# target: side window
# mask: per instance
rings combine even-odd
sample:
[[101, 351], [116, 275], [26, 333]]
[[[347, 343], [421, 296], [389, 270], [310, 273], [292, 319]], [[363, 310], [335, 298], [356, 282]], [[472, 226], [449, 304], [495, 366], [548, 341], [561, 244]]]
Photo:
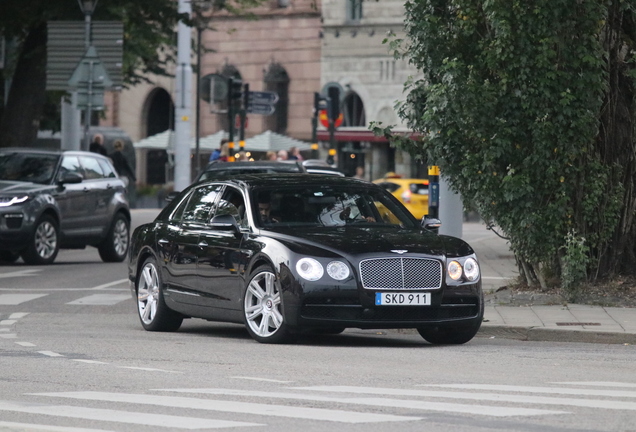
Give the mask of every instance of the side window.
[[99, 179], [104, 178], [104, 174], [100, 165], [97, 158], [85, 156], [80, 156], [80, 162], [84, 169], [85, 174], [85, 178], [89, 180], [94, 179]]
[[184, 210], [182, 218], [182, 222], [187, 223], [207, 223], [219, 193], [222, 187], [219, 185], [207, 185], [198, 188], [192, 193]]
[[113, 178], [117, 177], [113, 167], [107, 160], [99, 158], [100, 159], [97, 159], [100, 166], [103, 172], [105, 178]]
[[81, 165], [80, 164], [78, 157], [74, 156], [65, 156], [63, 159], [60, 171], [61, 174], [74, 173], [78, 174], [84, 178], [85, 178], [85, 175]]
[[247, 220], [245, 216], [245, 204], [244, 199], [240, 191], [231, 187], [228, 187], [222, 196], [214, 216], [229, 214], [233, 216], [241, 227], [246, 228], [247, 226]]

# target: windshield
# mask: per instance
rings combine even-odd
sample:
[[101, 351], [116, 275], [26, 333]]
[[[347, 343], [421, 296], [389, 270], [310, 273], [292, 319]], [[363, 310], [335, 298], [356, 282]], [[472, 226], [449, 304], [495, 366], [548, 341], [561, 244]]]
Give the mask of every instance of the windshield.
[[317, 185], [312, 187], [262, 188], [255, 191], [253, 206], [255, 213], [254, 218], [262, 227], [282, 226], [337, 227], [354, 224], [380, 226], [392, 226], [404, 228], [418, 228], [417, 222], [404, 207], [395, 202], [390, 195], [382, 189], [352, 186], [331, 186]]
[[11, 181], [31, 182], [42, 184], [50, 184], [53, 178], [54, 173], [59, 160], [60, 155], [48, 154], [16, 153], [0, 153], [0, 180]]

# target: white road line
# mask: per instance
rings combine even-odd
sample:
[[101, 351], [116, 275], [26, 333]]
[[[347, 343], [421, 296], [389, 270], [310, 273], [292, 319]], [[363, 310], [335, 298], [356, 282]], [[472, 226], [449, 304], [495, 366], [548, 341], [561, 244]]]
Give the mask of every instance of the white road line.
[[49, 351], [38, 351], [40, 354], [51, 357], [64, 357], [64, 355], [55, 352]]
[[556, 382], [552, 384], [570, 385], [591, 386], [606, 387], [629, 388], [636, 388], [636, 383], [632, 383], [610, 382], [595, 382]]
[[142, 367], [122, 366], [116, 366], [119, 368], [129, 369], [145, 371], [154, 372], [175, 373], [182, 373], [184, 372], [178, 371], [174, 371], [155, 368]]
[[21, 312], [19, 313], [12, 313], [9, 317], [9, 319], [16, 319], [16, 320], [24, 317], [30, 314], [27, 312]]
[[128, 279], [121, 279], [116, 281], [115, 281], [92, 288], [92, 290], [100, 290], [106, 288], [124, 283], [128, 283]]
[[39, 396], [71, 398], [75, 399], [130, 403], [136, 405], [145, 404], [159, 406], [228, 412], [243, 414], [259, 415], [349, 423], [371, 423], [397, 421], [407, 421], [420, 420], [420, 417], [412, 417], [382, 414], [365, 413], [339, 410], [266, 404], [191, 398], [185, 397], [161, 396], [142, 394], [127, 394], [100, 392], [65, 392], [61, 393], [40, 393], [34, 394]]
[[0, 294], [0, 305], [17, 305], [29, 301], [42, 297], [46, 296], [48, 294]]
[[9, 401], [0, 401], [0, 411], [9, 411], [52, 416], [124, 423], [148, 426], [154, 426], [181, 429], [196, 429], [253, 426], [262, 426], [261, 424], [219, 420], [165, 415], [153, 413], [152, 415], [146, 413], [105, 409], [68, 406], [62, 406]]
[[227, 389], [161, 389], [157, 391], [223, 395], [248, 396], [262, 398], [276, 398], [350, 404], [366, 406], [391, 407], [429, 411], [436, 411], [493, 416], [497, 417], [543, 415], [550, 414], [563, 414], [567, 412], [534, 409], [478, 405], [473, 405], [410, 400], [381, 398], [349, 398], [320, 396], [296, 393], [247, 391]]
[[0, 273], [0, 279], [7, 278], [23, 277], [28, 276], [36, 276], [36, 273], [40, 273], [41, 269], [24, 269], [26, 270], [13, 271], [15, 272]]
[[97, 305], [101, 306], [106, 305], [114, 305], [120, 302], [131, 299], [133, 298], [128, 294], [96, 294], [80, 298], [71, 302], [65, 304], [72, 305]]
[[17, 338], [17, 335], [13, 333], [2, 333], [4, 334], [0, 334], [0, 338], [7, 339], [13, 339]]
[[32, 343], [28, 342], [14, 342], [17, 344], [24, 347], [35, 347], [36, 345]]
[[0, 320], [0, 325], [4, 325], [8, 326], [13, 325], [18, 321], [16, 320], [11, 319], [7, 320]]
[[[67, 288], [69, 287], [49, 287], [45, 288], [0, 288], [0, 292], [18, 291], [23, 292], [61, 292], [65, 291], [69, 292], [76, 291], [94, 291], [96, 288], [91, 287]], [[105, 291], [115, 291], [130, 292], [130, 288], [104, 288]]]
[[10, 430], [30, 431], [41, 430], [49, 432], [112, 432], [107, 430], [99, 429], [94, 429], [71, 427], [65, 427], [49, 425], [30, 424], [24, 423], [20, 423], [0, 421], [0, 428], [6, 428]]
[[509, 403], [540, 404], [546, 405], [575, 406], [580, 407], [636, 411], [636, 403], [611, 400], [579, 399], [569, 398], [560, 398], [540, 396], [525, 396], [505, 394], [460, 392], [454, 392], [400, 389], [344, 386], [316, 386], [312, 387], [300, 387], [294, 389], [301, 390], [320, 391], [342, 393], [390, 395], [395, 396], [413, 396], [439, 399], [440, 398], [460, 399]]
[[73, 361], [90, 364], [107, 364], [109, 363], [94, 360], [78, 359], [70, 359]]
[[458, 389], [471, 390], [480, 390], [503, 391], [529, 393], [560, 394], [582, 396], [618, 397], [629, 398], [636, 398], [636, 392], [632, 391], [610, 390], [596, 390], [576, 388], [574, 389], [546, 387], [518, 386], [505, 385], [473, 384], [468, 384], [464, 385], [458, 384], [449, 384], [447, 385], [422, 385], [425, 387], [434, 387]]
[[234, 376], [233, 379], [239, 379], [250, 380], [268, 382], [278, 383], [287, 384], [293, 383], [293, 381], [286, 381], [270, 379], [265, 378], [251, 377]]

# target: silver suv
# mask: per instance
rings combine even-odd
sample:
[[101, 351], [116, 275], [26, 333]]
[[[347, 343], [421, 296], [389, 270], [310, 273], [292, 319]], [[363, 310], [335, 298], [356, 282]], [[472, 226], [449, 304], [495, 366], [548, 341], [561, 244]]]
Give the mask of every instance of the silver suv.
[[60, 249], [82, 249], [88, 246], [97, 247], [102, 260], [106, 262], [122, 262], [128, 253], [130, 230], [130, 212], [124, 183], [118, 176], [109, 158], [94, 153], [78, 151], [49, 151], [20, 148], [0, 148], [0, 261], [13, 262], [20, 257], [28, 264], [48, 264], [53, 263]]

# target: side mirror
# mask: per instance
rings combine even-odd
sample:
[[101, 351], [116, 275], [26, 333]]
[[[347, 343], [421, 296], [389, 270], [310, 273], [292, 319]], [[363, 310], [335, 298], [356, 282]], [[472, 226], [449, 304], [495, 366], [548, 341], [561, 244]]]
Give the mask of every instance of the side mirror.
[[77, 184], [82, 182], [83, 180], [82, 176], [76, 173], [64, 173], [59, 177], [58, 182], [59, 185], [68, 184]]
[[240, 233], [240, 229], [236, 220], [233, 215], [227, 214], [222, 215], [214, 216], [211, 221], [211, 225], [213, 229], [221, 230], [234, 231], [236, 235]]
[[425, 229], [430, 230], [436, 230], [441, 227], [442, 224], [440, 220], [436, 218], [432, 218], [427, 215], [426, 215], [422, 218], [421, 222], [421, 226]]

